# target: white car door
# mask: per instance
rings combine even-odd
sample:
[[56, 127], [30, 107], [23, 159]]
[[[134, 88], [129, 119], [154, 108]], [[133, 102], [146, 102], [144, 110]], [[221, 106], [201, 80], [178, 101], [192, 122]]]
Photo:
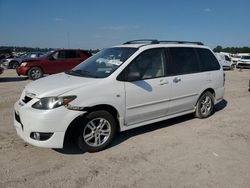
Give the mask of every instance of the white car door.
[[168, 115], [170, 115], [183, 112], [188, 111], [193, 109], [199, 97], [199, 94], [203, 87], [207, 82], [211, 81], [210, 77], [210, 73], [205, 73], [200, 71], [200, 67], [198, 59], [194, 49], [187, 47], [179, 47], [177, 48], [170, 48], [166, 51], [168, 51], [169, 61], [167, 61], [167, 73], [169, 76], [168, 78], [171, 85], [171, 89], [169, 92], [171, 102], [169, 106]]
[[169, 103], [169, 95], [170, 85], [168, 80], [165, 76], [165, 54], [164, 49], [159, 48], [157, 49], [153, 49], [147, 50], [143, 52], [128, 65], [125, 70], [127, 76], [133, 73], [139, 73], [139, 78], [135, 81], [125, 82], [126, 100], [126, 116], [125, 120], [127, 125], [132, 125], [146, 121], [155, 119], [161, 117], [166, 116]]

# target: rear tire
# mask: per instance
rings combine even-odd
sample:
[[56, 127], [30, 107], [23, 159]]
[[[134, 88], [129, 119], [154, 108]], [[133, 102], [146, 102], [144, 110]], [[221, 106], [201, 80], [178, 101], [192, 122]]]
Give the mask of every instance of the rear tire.
[[19, 67], [19, 63], [16, 61], [11, 61], [9, 65], [10, 68], [13, 69], [17, 69], [15, 68]]
[[209, 117], [213, 112], [214, 108], [214, 97], [212, 93], [208, 91], [206, 91], [206, 92], [202, 94], [198, 101], [196, 105], [195, 117], [202, 119], [205, 118]]
[[78, 146], [81, 150], [91, 152], [97, 152], [102, 150], [106, 148], [112, 141], [114, 137], [116, 132], [117, 126], [116, 120], [114, 118], [109, 112], [105, 111], [95, 111], [90, 113], [84, 118], [84, 119], [80, 128], [78, 140]]
[[41, 78], [43, 76], [43, 72], [41, 68], [37, 67], [35, 67], [31, 68], [28, 72], [28, 76], [30, 80], [35, 80]]

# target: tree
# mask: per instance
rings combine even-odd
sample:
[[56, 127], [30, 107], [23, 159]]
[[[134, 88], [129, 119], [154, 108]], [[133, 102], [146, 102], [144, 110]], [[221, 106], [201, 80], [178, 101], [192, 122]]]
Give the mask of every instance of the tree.
[[212, 50], [215, 52], [222, 52], [223, 49], [222, 46], [218, 45], [219, 46], [215, 46], [217, 47]]

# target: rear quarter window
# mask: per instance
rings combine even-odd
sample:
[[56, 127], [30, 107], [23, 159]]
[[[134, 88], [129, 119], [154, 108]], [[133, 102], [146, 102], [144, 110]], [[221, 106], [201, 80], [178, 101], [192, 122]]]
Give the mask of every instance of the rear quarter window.
[[208, 49], [201, 48], [197, 48], [196, 50], [198, 54], [200, 62], [202, 72], [203, 71], [211, 71], [218, 70], [220, 69], [220, 65], [218, 61], [212, 52]]

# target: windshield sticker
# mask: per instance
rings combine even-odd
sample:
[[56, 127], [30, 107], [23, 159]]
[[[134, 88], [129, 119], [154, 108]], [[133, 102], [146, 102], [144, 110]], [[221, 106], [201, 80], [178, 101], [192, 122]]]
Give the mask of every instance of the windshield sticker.
[[115, 60], [109, 60], [107, 63], [119, 66], [119, 64], [120, 66], [123, 62], [117, 59], [113, 59]]

